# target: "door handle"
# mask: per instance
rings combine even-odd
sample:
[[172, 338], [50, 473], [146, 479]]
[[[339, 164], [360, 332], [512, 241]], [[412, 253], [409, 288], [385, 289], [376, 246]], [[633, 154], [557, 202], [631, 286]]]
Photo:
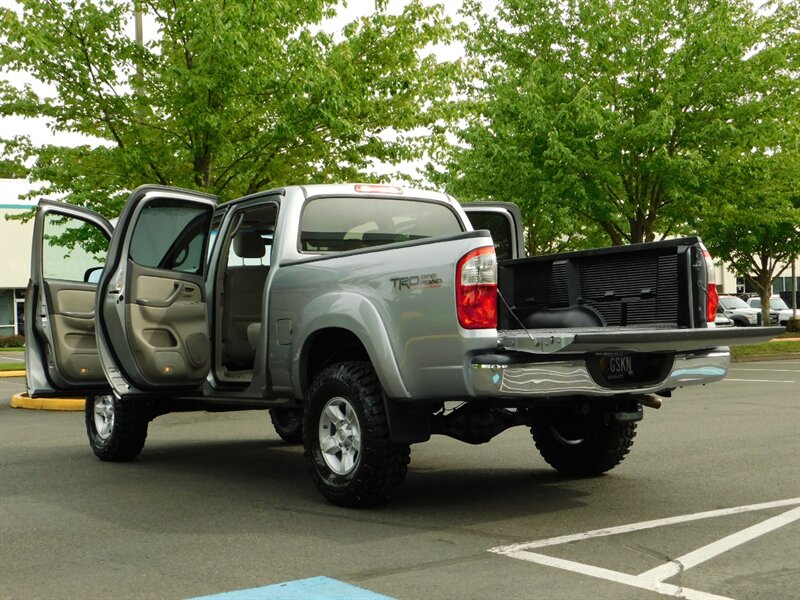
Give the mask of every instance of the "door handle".
[[184, 290], [184, 284], [175, 280], [174, 284], [174, 288], [171, 294], [165, 300], [147, 299], [139, 299], [136, 303], [149, 307], [166, 308], [172, 305], [179, 297]]
[[85, 319], [93, 319], [95, 314], [94, 311], [83, 312], [67, 311], [62, 311], [62, 315], [67, 317]]

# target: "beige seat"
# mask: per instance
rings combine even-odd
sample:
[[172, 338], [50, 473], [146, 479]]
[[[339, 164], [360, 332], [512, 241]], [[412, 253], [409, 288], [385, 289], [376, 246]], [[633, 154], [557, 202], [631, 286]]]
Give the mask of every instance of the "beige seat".
[[[222, 362], [230, 370], [248, 370], [254, 367], [255, 350], [248, 339], [248, 329], [252, 325], [260, 328], [263, 306], [263, 294], [269, 267], [265, 265], [227, 266], [223, 281], [222, 304]], [[264, 240], [256, 231], [242, 231], [235, 236], [233, 242], [233, 251], [237, 257], [245, 259], [260, 259], [266, 255], [266, 246]]]

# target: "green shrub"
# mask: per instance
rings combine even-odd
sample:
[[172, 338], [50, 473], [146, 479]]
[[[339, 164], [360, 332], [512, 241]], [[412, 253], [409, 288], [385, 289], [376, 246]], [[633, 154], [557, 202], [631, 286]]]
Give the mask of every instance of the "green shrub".
[[7, 336], [0, 336], [0, 348], [5, 348], [20, 347], [24, 346], [24, 342], [25, 340], [24, 336], [18, 335], [11, 335]]

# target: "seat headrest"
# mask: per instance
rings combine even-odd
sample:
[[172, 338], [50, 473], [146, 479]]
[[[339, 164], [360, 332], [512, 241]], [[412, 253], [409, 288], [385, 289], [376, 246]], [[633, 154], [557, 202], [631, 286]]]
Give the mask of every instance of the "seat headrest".
[[250, 231], [241, 231], [235, 236], [233, 242], [233, 248], [236, 255], [242, 258], [261, 258], [265, 256], [266, 252], [264, 239], [256, 232]]

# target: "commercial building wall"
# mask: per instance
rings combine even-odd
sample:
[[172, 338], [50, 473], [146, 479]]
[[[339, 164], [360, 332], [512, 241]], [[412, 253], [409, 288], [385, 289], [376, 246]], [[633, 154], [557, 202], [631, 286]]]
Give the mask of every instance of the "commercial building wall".
[[23, 316], [25, 292], [30, 275], [30, 255], [33, 227], [33, 220], [24, 221], [7, 218], [30, 213], [35, 207], [37, 202], [19, 198], [31, 190], [31, 184], [24, 180], [0, 179], [0, 336], [23, 334], [24, 328]]

